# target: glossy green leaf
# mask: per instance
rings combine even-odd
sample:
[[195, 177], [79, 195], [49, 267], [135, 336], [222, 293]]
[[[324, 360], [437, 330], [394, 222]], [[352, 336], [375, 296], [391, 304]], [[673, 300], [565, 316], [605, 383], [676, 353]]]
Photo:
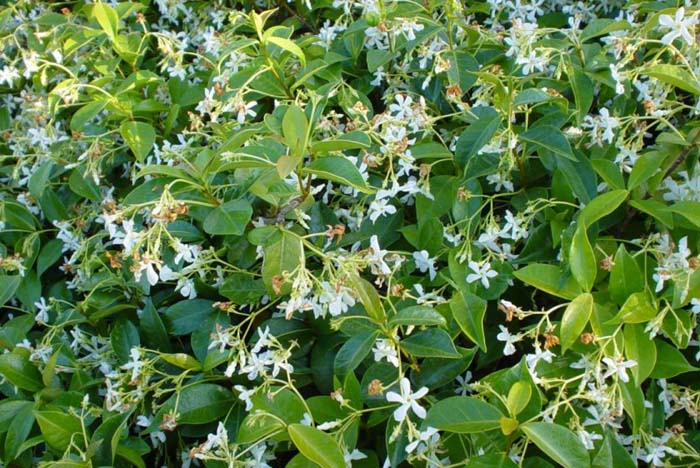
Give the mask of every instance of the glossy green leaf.
[[525, 283], [555, 296], [571, 300], [575, 298], [582, 292], [580, 287], [573, 277], [567, 277], [563, 275], [559, 267], [552, 265], [534, 263], [521, 268], [513, 273], [516, 278]]
[[168, 331], [172, 334], [176, 336], [186, 335], [191, 333], [201, 326], [204, 320], [214, 313], [213, 302], [209, 300], [201, 299], [194, 299], [190, 300], [184, 300], [170, 306], [164, 313], [164, 321]]
[[398, 313], [389, 320], [390, 327], [401, 326], [446, 326], [446, 319], [438, 312], [432, 308], [425, 306], [417, 305], [401, 309]]
[[531, 422], [522, 425], [521, 429], [529, 439], [546, 454], [559, 464], [566, 468], [584, 468], [590, 466], [590, 462], [587, 450], [577, 436], [570, 430], [562, 426], [553, 423], [539, 422]]
[[136, 158], [140, 162], [144, 162], [147, 156], [153, 147], [155, 142], [156, 134], [155, 130], [152, 125], [144, 122], [131, 121], [123, 123], [120, 128], [120, 134], [129, 147]]
[[487, 305], [486, 301], [475, 295], [467, 292], [457, 291], [453, 296], [450, 302], [450, 307], [453, 317], [464, 334], [478, 346], [483, 352], [487, 351], [486, 341], [484, 327], [484, 321]]
[[500, 419], [503, 415], [496, 407], [475, 398], [463, 396], [453, 396], [439, 401], [430, 408], [425, 419], [426, 425], [437, 428], [442, 431], [465, 434], [478, 433], [498, 429], [500, 425]]
[[21, 389], [36, 392], [40, 390], [44, 387], [41, 374], [35, 366], [29, 360], [25, 355], [12, 352], [0, 355], [0, 374], [11, 384]]
[[620, 244], [613, 260], [613, 265], [610, 271], [609, 284], [609, 291], [613, 300], [621, 305], [631, 294], [642, 291], [645, 286], [645, 278], [637, 262], [627, 251], [624, 245]]
[[367, 332], [352, 336], [343, 344], [336, 354], [334, 364], [334, 371], [337, 376], [343, 376], [354, 370], [370, 352], [377, 338], [377, 332]]
[[674, 346], [663, 340], [655, 340], [656, 345], [657, 355], [656, 364], [651, 372], [650, 377], [657, 379], [664, 379], [673, 377], [690, 372], [694, 372], [700, 370], [699, 368], [689, 364], [685, 356]]
[[93, 7], [92, 13], [102, 29], [112, 41], [116, 39], [119, 29], [119, 18], [117, 12], [109, 5], [98, 1]]
[[335, 439], [331, 436], [313, 427], [306, 426], [299, 424], [291, 424], [287, 428], [290, 438], [301, 454], [322, 468], [345, 468], [345, 463], [343, 453]]
[[447, 334], [444, 330], [435, 328], [429, 328], [423, 331], [416, 332], [401, 340], [399, 344], [401, 348], [414, 357], [441, 358], [461, 358], [461, 354], [458, 353], [449, 334]]
[[680, 66], [664, 63], [658, 63], [646, 68], [644, 73], [649, 76], [693, 94], [700, 97], [700, 81], [689, 72]]
[[36, 411], [34, 413], [44, 439], [49, 446], [60, 451], [64, 451], [70, 445], [71, 441], [74, 437], [82, 437], [83, 431], [80, 419], [76, 416], [58, 411]]
[[573, 345], [578, 340], [586, 326], [593, 310], [594, 305], [593, 296], [589, 293], [583, 293], [573, 300], [565, 309], [560, 327], [560, 343], [563, 353]]
[[564, 134], [558, 128], [548, 125], [542, 125], [532, 128], [518, 136], [519, 139], [549, 151], [561, 157], [576, 161], [569, 143]]
[[213, 209], [207, 216], [204, 221], [203, 227], [205, 232], [214, 235], [243, 235], [247, 226], [251, 219], [253, 212], [251, 204], [247, 201], [242, 199], [238, 199], [229, 201]]
[[262, 270], [263, 280], [269, 293], [275, 294], [287, 294], [291, 288], [290, 284], [282, 284], [278, 293], [275, 289], [275, 284], [284, 273], [292, 274], [303, 261], [304, 263], [302, 243], [299, 237], [292, 233], [287, 231], [283, 231], [279, 239], [275, 242], [269, 245], [264, 248], [264, 258]]
[[574, 277], [584, 291], [591, 291], [597, 274], [597, 265], [594, 252], [587, 235], [586, 229], [581, 225], [579, 225], [573, 236], [569, 253], [569, 259], [571, 271]]
[[304, 173], [315, 175], [316, 177], [349, 186], [363, 193], [373, 193], [372, 188], [368, 186], [362, 175], [355, 165], [346, 158], [335, 156], [326, 156], [318, 158], [310, 164], [305, 167]]
[[625, 355], [627, 359], [636, 361], [637, 365], [629, 369], [635, 380], [640, 385], [650, 376], [657, 362], [657, 354], [655, 341], [644, 331], [644, 325], [638, 324], [626, 324], [623, 331]]

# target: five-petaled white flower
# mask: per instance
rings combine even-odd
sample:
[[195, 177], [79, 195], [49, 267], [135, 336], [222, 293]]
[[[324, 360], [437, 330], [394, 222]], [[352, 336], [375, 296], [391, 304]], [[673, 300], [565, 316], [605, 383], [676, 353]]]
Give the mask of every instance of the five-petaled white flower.
[[626, 369], [636, 366], [637, 362], [633, 360], [629, 360], [625, 361], [622, 357], [614, 360], [608, 357], [606, 357], [601, 360], [608, 366], [608, 369], [603, 376], [604, 379], [616, 373], [619, 379], [626, 383], [629, 382], [629, 378], [626, 372]]
[[501, 332], [496, 336], [497, 340], [505, 342], [505, 345], [503, 353], [506, 356], [514, 354], [516, 350], [514, 344], [514, 343], [519, 341], [523, 338], [519, 334], [511, 335], [507, 328], [502, 325], [499, 325]]
[[432, 282], [436, 276], [435, 259], [429, 257], [429, 253], [425, 250], [420, 250], [422, 251], [417, 251], [412, 254], [414, 260], [417, 267], [421, 273], [425, 273], [426, 271], [429, 273], [429, 277]]
[[488, 262], [481, 264], [470, 259], [469, 264], [469, 268], [474, 272], [467, 275], [466, 280], [469, 284], [480, 280], [482, 285], [487, 289], [490, 287], [490, 283], [489, 279], [497, 276], [499, 274], [491, 268], [491, 264]]
[[671, 30], [662, 37], [661, 42], [667, 45], [673, 42], [676, 38], [681, 37], [688, 45], [692, 45], [694, 42], [694, 36], [690, 30], [694, 25], [698, 23], [698, 19], [694, 16], [691, 16], [685, 19], [685, 11], [684, 6], [676, 10], [675, 17], [666, 14], [660, 15], [658, 22], [660, 26], [665, 29], [669, 29]]
[[422, 419], [426, 417], [426, 410], [416, 402], [428, 393], [428, 387], [423, 387], [413, 393], [411, 391], [410, 382], [407, 378], [403, 377], [400, 382], [400, 394], [392, 391], [386, 393], [386, 400], [390, 402], [400, 403], [400, 406], [395, 410], [393, 414], [395, 421], [400, 422], [406, 419], [409, 409], [412, 409], [417, 416]]

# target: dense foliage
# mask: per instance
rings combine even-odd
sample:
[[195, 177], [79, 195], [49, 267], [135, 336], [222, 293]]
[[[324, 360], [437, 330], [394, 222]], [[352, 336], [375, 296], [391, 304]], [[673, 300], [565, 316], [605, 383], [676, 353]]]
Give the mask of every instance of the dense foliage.
[[0, 463], [8, 467], [168, 466], [247, 467], [373, 467], [377, 466], [570, 467], [694, 466], [700, 463], [699, 401], [700, 227], [700, 10], [693, 1], [427, 1], [341, 0], [256, 2], [163, 0], [46, 2], [19, 0], [0, 7], [0, 394]]

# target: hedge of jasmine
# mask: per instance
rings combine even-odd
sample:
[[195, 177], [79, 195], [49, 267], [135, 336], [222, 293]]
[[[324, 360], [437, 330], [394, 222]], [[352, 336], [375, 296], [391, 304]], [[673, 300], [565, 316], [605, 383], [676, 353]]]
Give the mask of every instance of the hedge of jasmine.
[[0, 8], [0, 394], [0, 464], [7, 467], [400, 467], [572, 467], [696, 466], [700, 463], [699, 392], [700, 236], [700, 9], [693, 1], [457, 0], [99, 1], [48, 2], [17, 0]]

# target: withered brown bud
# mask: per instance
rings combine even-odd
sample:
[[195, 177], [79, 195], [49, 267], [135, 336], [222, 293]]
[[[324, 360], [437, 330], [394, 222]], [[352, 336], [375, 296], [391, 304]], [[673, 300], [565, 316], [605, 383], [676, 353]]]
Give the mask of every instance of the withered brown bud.
[[382, 395], [383, 391], [383, 386], [380, 380], [378, 379], [373, 379], [368, 385], [368, 395], [373, 396], [378, 396]]
[[580, 337], [580, 340], [582, 344], [587, 345], [593, 342], [596, 338], [594, 334], [589, 332], [585, 332], [587, 333], [583, 333]]
[[545, 333], [545, 349], [549, 349], [555, 346], [559, 345], [560, 341], [558, 337], [552, 333], [547, 332], [549, 333]]

